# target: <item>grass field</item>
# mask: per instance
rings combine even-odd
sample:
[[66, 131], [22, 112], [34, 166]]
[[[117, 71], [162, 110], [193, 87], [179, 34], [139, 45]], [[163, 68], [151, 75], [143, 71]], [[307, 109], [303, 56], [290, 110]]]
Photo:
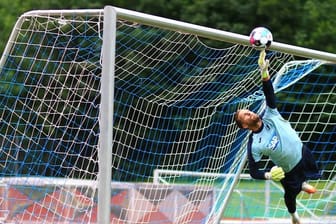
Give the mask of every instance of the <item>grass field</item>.
[[[268, 181], [251, 179], [249, 175], [243, 174], [237, 185], [236, 184], [222, 215], [223, 219], [238, 220], [261, 220], [266, 218], [275, 219], [288, 219], [288, 213], [283, 198], [283, 188], [279, 182]], [[319, 181], [310, 181], [309, 183], [315, 186], [318, 191], [314, 194], [311, 195], [304, 192], [300, 193], [297, 198], [297, 211], [299, 212], [300, 216], [308, 219], [312, 218], [327, 217], [335, 217], [331, 219], [336, 219], [336, 184], [335, 181], [318, 180]], [[176, 184], [177, 182], [182, 183], [198, 182], [193, 178], [197, 177], [184, 176], [178, 179], [174, 179]], [[222, 185], [221, 181], [215, 183], [216, 189], [221, 189]], [[201, 184], [212, 184], [205, 181], [206, 182]]]
[[[283, 199], [283, 194], [281, 185], [278, 183], [254, 180], [240, 180], [234, 191], [224, 212], [223, 217], [243, 220], [244, 219], [256, 219], [260, 218], [262, 219], [266, 217], [278, 218], [289, 217]], [[320, 181], [318, 182], [310, 182], [319, 190], [315, 194], [310, 195], [303, 192], [299, 194], [297, 208], [300, 213], [303, 216], [311, 217], [312, 215], [321, 216], [336, 216], [336, 204], [335, 200], [336, 196], [335, 192], [336, 184], [329, 184], [326, 182]]]

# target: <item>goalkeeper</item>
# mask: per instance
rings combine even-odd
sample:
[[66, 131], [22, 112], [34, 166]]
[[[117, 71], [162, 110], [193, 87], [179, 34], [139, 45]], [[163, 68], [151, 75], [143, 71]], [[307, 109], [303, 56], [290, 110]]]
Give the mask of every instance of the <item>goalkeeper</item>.
[[[234, 116], [235, 121], [238, 126], [243, 129], [247, 129], [251, 131], [247, 147], [249, 166], [249, 170], [252, 178], [259, 179], [271, 179], [275, 181], [280, 181], [284, 189], [284, 198], [287, 209], [291, 216], [293, 224], [300, 224], [299, 216], [296, 211], [296, 197], [302, 190], [308, 193], [315, 193], [316, 189], [304, 181], [311, 179], [317, 179], [321, 177], [312, 154], [308, 148], [304, 145], [295, 131], [291, 126], [289, 122], [284, 119], [277, 110], [275, 96], [273, 86], [270, 78], [268, 69], [269, 61], [265, 59], [266, 53], [263, 49], [260, 54], [258, 62], [261, 71], [262, 85], [263, 90], [266, 100], [266, 109], [260, 116], [252, 111], [245, 109], [238, 110]], [[258, 162], [260, 162], [262, 156], [268, 156], [275, 165], [268, 173], [263, 170], [259, 170]]]

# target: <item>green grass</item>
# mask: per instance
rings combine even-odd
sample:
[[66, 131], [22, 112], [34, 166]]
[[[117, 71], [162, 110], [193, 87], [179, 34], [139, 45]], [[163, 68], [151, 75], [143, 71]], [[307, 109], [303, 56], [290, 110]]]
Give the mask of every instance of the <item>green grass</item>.
[[[241, 218], [245, 219], [271, 217], [279, 218], [288, 217], [288, 213], [283, 200], [283, 194], [281, 185], [276, 186], [272, 184], [269, 185], [269, 202], [266, 201], [266, 189], [265, 187], [267, 183], [265, 181], [251, 180], [240, 180], [231, 197], [223, 214], [225, 218]], [[298, 200], [300, 204], [296, 206], [301, 215], [309, 217], [311, 215], [301, 205], [313, 212], [316, 216], [329, 215], [336, 209], [336, 195], [333, 196], [332, 193], [336, 188], [335, 184], [331, 185], [324, 181], [320, 181], [316, 182], [309, 182], [318, 189], [318, 192], [312, 195], [303, 192], [298, 195]], [[268, 210], [264, 210], [268, 207]], [[268, 206], [266, 206], [267, 202]]]
[[[280, 183], [270, 182], [262, 180], [245, 179], [241, 179], [235, 187], [233, 192], [222, 214], [223, 218], [236, 219], [248, 219], [271, 218], [288, 218], [288, 214], [287, 209], [284, 203], [282, 187]], [[298, 200], [297, 209], [301, 217], [311, 217], [312, 213], [316, 216], [320, 217], [325, 215], [330, 216], [336, 216], [336, 193], [332, 193], [336, 191], [336, 186], [335, 182], [330, 182], [322, 180], [318, 181], [311, 181], [310, 184], [314, 185], [318, 190], [316, 194], [310, 195], [303, 192], [298, 195]], [[196, 183], [199, 185], [210, 186], [212, 185], [219, 189], [221, 188], [223, 183], [220, 181], [214, 183], [209, 180], [203, 178], [201, 182], [197, 178], [187, 177], [183, 178], [174, 179], [174, 184], [181, 183], [179, 184]], [[269, 188], [267, 191], [266, 189], [267, 184]], [[267, 197], [269, 201], [266, 200]]]
[[[251, 180], [241, 180], [236, 187], [235, 190], [230, 199], [228, 205], [223, 214], [226, 218], [242, 218], [246, 219], [251, 218], [258, 218], [265, 217], [265, 212], [267, 212], [269, 216], [283, 216], [280, 214], [273, 214], [278, 211], [272, 209], [265, 211], [265, 204], [268, 202], [265, 200], [266, 196], [265, 186], [266, 182], [265, 181]], [[269, 207], [275, 207], [279, 203], [279, 199], [281, 199], [283, 194], [280, 190], [270, 185], [270, 198]], [[281, 206], [285, 204], [280, 200]]]

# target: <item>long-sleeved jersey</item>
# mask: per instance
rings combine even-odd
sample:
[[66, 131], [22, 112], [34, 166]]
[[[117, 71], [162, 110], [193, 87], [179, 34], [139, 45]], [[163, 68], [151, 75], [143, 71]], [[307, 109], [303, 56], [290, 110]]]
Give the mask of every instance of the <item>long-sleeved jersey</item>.
[[290, 171], [298, 164], [302, 157], [302, 142], [296, 132], [291, 126], [289, 122], [282, 117], [276, 108], [274, 91], [271, 80], [263, 81], [263, 89], [266, 99], [266, 108], [262, 117], [263, 125], [261, 129], [257, 132], [252, 132], [249, 139], [247, 150], [248, 150], [249, 168], [251, 176], [257, 179], [265, 179], [264, 175], [264, 171], [259, 170], [257, 162], [261, 160], [262, 156], [268, 156], [272, 161], [276, 165], [283, 168], [286, 173]]

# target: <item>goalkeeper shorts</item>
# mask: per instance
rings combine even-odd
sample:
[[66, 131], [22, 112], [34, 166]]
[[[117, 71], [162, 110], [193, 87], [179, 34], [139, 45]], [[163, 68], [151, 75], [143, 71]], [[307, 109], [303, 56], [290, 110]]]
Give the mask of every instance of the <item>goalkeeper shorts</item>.
[[302, 183], [306, 181], [307, 180], [318, 179], [322, 176], [319, 170], [315, 160], [312, 153], [311, 153], [310, 149], [303, 145], [302, 150], [302, 158], [296, 166], [290, 171], [285, 174], [285, 178], [281, 180], [281, 183], [286, 191], [289, 191], [295, 195], [296, 195], [300, 192], [302, 187]]

